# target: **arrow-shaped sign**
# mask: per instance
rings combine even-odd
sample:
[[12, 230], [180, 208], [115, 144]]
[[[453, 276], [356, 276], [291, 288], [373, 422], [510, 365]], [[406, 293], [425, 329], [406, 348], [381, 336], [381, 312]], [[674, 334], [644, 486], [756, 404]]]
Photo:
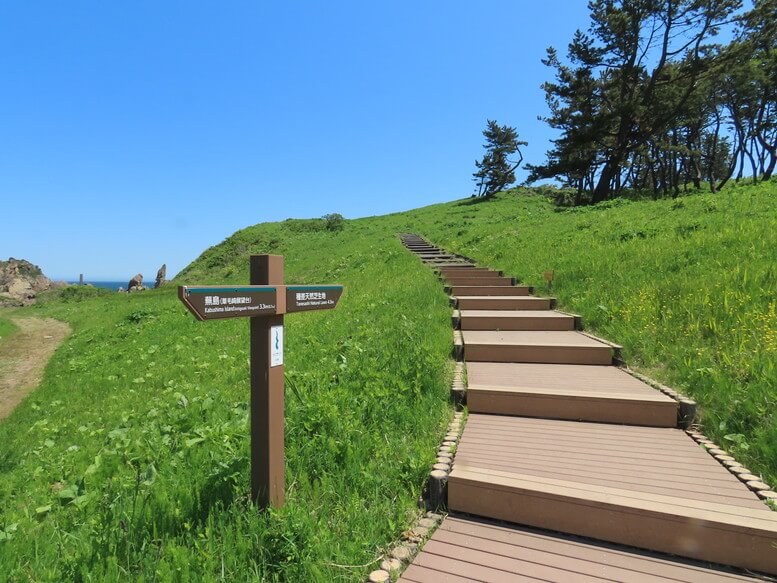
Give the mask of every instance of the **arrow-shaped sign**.
[[336, 306], [343, 292], [342, 285], [284, 285], [282, 256], [259, 255], [250, 257], [251, 282], [258, 285], [226, 286], [203, 285], [197, 286], [178, 286], [178, 297], [199, 321], [243, 317], [250, 317], [251, 408], [251, 470], [252, 496], [262, 507], [282, 505], [284, 500], [284, 381], [283, 358], [283, 317], [284, 313], [330, 309]]

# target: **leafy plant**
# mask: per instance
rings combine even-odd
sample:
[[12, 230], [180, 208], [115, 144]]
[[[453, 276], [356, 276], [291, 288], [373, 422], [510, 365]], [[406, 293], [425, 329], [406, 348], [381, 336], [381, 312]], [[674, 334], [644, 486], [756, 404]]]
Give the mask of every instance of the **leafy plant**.
[[337, 213], [329, 213], [322, 217], [325, 222], [325, 226], [326, 230], [335, 232], [343, 230], [345, 223], [345, 219], [341, 214]]

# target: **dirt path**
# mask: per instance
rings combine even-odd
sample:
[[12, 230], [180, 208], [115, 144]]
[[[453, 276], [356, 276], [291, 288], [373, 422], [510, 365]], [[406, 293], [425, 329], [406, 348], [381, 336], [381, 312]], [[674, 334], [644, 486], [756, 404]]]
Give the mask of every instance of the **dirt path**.
[[13, 322], [19, 329], [15, 334], [0, 344], [0, 421], [8, 416], [21, 401], [39, 384], [46, 364], [64, 338], [72, 331], [66, 323], [50, 318], [13, 318]]

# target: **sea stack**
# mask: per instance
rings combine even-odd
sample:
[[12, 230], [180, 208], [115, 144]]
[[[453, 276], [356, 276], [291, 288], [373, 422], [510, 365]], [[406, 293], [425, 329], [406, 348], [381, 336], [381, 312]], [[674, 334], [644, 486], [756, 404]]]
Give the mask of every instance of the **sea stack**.
[[165, 283], [166, 279], [166, 264], [163, 264], [160, 268], [157, 273], [154, 287], [155, 289], [161, 287]]
[[139, 273], [131, 279], [128, 284], [127, 290], [128, 292], [141, 291], [145, 290], [145, 288], [142, 284], [143, 278], [142, 274]]

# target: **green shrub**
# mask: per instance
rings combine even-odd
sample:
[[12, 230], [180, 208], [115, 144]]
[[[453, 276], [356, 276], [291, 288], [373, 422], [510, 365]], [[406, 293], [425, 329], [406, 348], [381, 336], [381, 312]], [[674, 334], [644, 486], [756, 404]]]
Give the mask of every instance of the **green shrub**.
[[345, 219], [341, 214], [337, 213], [331, 213], [325, 215], [322, 217], [325, 222], [325, 226], [326, 230], [335, 232], [343, 230], [345, 223]]

